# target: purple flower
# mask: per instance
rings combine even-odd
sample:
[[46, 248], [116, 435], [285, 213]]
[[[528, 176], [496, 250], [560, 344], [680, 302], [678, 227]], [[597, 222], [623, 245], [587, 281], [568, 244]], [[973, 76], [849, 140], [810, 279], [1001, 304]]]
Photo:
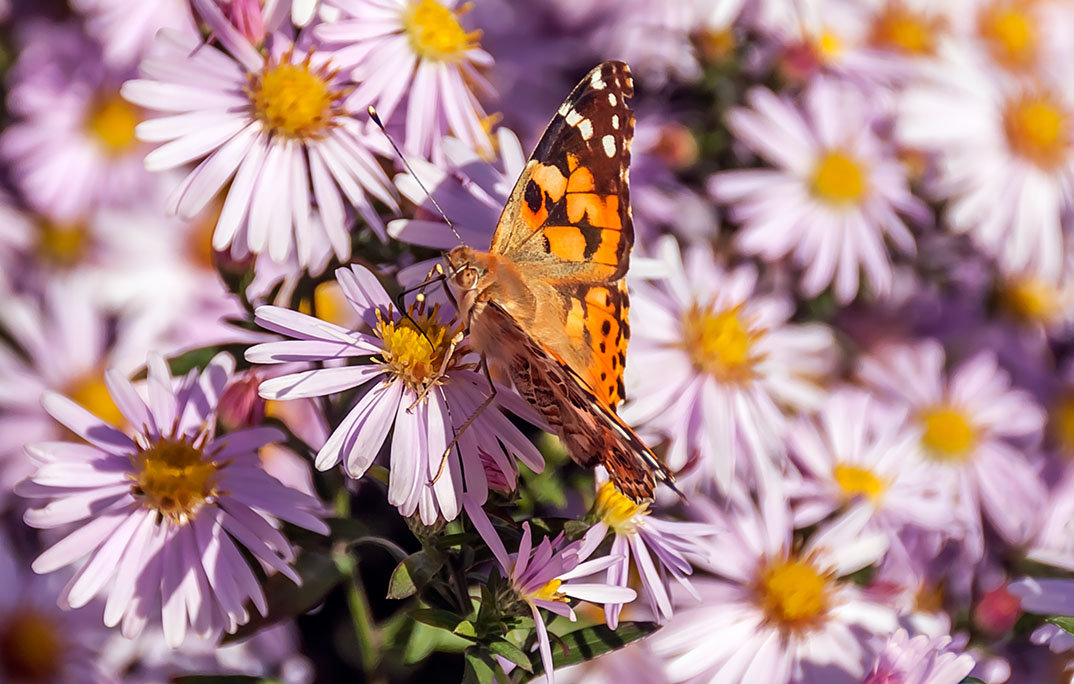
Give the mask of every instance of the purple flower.
[[[440, 518], [451, 520], [458, 515], [464, 490], [483, 503], [489, 487], [483, 458], [492, 458], [500, 475], [513, 485], [518, 472], [511, 460], [517, 458], [536, 471], [543, 469], [543, 457], [495, 405], [488, 408], [464, 431], [458, 432], [488, 394], [488, 383], [467, 351], [458, 326], [441, 320], [437, 307], [426, 310], [412, 307], [409, 320], [392, 313], [392, 301], [372, 273], [362, 267], [336, 270], [336, 276], [350, 305], [375, 334], [362, 334], [304, 314], [272, 306], [257, 308], [256, 320], [262, 327], [297, 339], [261, 344], [247, 350], [246, 358], [255, 363], [328, 361], [332, 366], [274, 377], [261, 384], [260, 394], [267, 399], [291, 399], [331, 395], [378, 380], [355, 404], [318, 453], [315, 466], [324, 471], [342, 461], [349, 476], [360, 478], [373, 462], [394, 425], [388, 498], [406, 517], [417, 513], [428, 525]], [[499, 405], [522, 417], [533, 415], [519, 396], [501, 387], [496, 400]], [[445, 456], [445, 450], [455, 434], [459, 434], [458, 447]], [[365, 359], [372, 362], [359, 365], [338, 365], [346, 359]]]
[[554, 672], [550, 642], [546, 626], [540, 614], [541, 608], [575, 622], [577, 617], [569, 602], [570, 598], [597, 603], [621, 605], [636, 598], [636, 592], [630, 588], [604, 583], [576, 582], [571, 580], [588, 577], [607, 569], [621, 560], [621, 556], [611, 555], [587, 561], [604, 538], [605, 528], [592, 527], [583, 539], [566, 544], [562, 533], [552, 540], [545, 537], [534, 549], [529, 522], [523, 523], [523, 536], [517, 553], [510, 556], [478, 501], [468, 497], [464, 501], [468, 515], [480, 535], [492, 552], [519, 599], [528, 606], [533, 616], [538, 637], [538, 643], [548, 684], [554, 684]]
[[167, 207], [182, 218], [194, 217], [227, 185], [226, 195], [213, 239], [214, 249], [230, 247], [235, 255], [266, 252], [277, 262], [296, 254], [300, 266], [313, 264], [318, 243], [327, 241], [340, 261], [349, 259], [351, 247], [344, 197], [379, 236], [385, 238], [382, 221], [372, 204], [370, 194], [393, 210], [398, 207], [387, 177], [368, 148], [353, 113], [342, 104], [349, 85], [324, 55], [275, 33], [266, 55], [258, 51], [230, 24], [212, 0], [195, 0], [196, 6], [229, 54], [175, 31], [163, 31], [139, 69], [145, 78], [126, 82], [121, 91], [128, 100], [169, 114], [140, 124], [137, 134], [146, 142], [165, 143], [145, 157], [146, 166], [152, 170], [174, 168], [196, 160], [203, 160], [174, 191]]
[[44, 409], [87, 443], [45, 442], [26, 447], [37, 468], [15, 491], [34, 502], [23, 518], [30, 526], [51, 529], [82, 523], [34, 560], [33, 569], [44, 574], [86, 559], [62, 594], [61, 605], [76, 609], [102, 594], [105, 600], [104, 621], [109, 627], [121, 624], [124, 635], [137, 636], [149, 622], [161, 619], [166, 642], [174, 647], [182, 642], [189, 629], [202, 638], [213, 640], [250, 620], [247, 599], [264, 615], [267, 600], [244, 553], [298, 583], [300, 578], [290, 565], [295, 553], [277, 527], [280, 520], [321, 533], [329, 531], [318, 515], [322, 507], [317, 500], [285, 486], [264, 472], [256, 450], [284, 436], [275, 428], [257, 428], [216, 435], [214, 410], [232, 371], [233, 361], [226, 354], [215, 357], [201, 374], [194, 371], [174, 382], [162, 357], [150, 355], [145, 400], [123, 374], [109, 370], [104, 379], [127, 424], [135, 427], [133, 438], [58, 394], [45, 393]]
[[905, 630], [899, 629], [889, 640], [870, 672], [860, 684], [958, 684], [974, 669], [974, 658], [953, 647], [949, 636], [932, 637], [921, 635], [910, 638]]
[[329, 44], [343, 44], [333, 58], [336, 64], [351, 71], [352, 78], [360, 84], [347, 100], [363, 108], [372, 103], [386, 123], [405, 105], [405, 128], [404, 149], [411, 155], [431, 158], [439, 164], [443, 159], [441, 141], [449, 133], [476, 150], [491, 153], [486, 114], [473, 91], [490, 94], [494, 90], [479, 70], [491, 66], [494, 59], [478, 45], [479, 31], [466, 31], [459, 21], [467, 6], [458, 9], [456, 0], [336, 0], [334, 4], [344, 11], [343, 20], [315, 28], [316, 36]]
[[[704, 537], [719, 533], [718, 529], [709, 524], [665, 520], [653, 517], [648, 504], [636, 504], [618, 491], [610, 481], [605, 481], [598, 486], [594, 510], [597, 520], [592, 529], [604, 532], [610, 531], [615, 535], [609, 554], [621, 559], [607, 569], [607, 583], [612, 586], [627, 587], [632, 559], [641, 581], [641, 591], [647, 598], [650, 610], [661, 619], [669, 619], [673, 614], [673, 604], [669, 585], [672, 578], [688, 593], [697, 598], [688, 578], [693, 571], [689, 558], [706, 554], [701, 544]], [[616, 629], [622, 607], [622, 603], [606, 603], [605, 616], [609, 628]]]
[[86, 31], [103, 46], [105, 57], [109, 63], [125, 67], [133, 65], [144, 53], [158, 31], [165, 28], [182, 31], [193, 36], [197, 33], [190, 10], [189, 0], [71, 0], [70, 6], [85, 17]]

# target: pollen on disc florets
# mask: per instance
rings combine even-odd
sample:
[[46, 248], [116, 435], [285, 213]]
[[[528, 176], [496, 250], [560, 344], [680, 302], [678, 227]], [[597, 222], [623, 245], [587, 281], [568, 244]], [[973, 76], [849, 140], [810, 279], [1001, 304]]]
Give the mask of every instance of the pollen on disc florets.
[[330, 128], [338, 125], [336, 119], [344, 114], [342, 102], [351, 89], [333, 84], [338, 71], [325, 64], [315, 68], [312, 63], [312, 48], [301, 62], [292, 62], [293, 51], [289, 50], [276, 61], [267, 62], [261, 72], [249, 76], [246, 90], [256, 118], [260, 120], [271, 133], [302, 140], [322, 138]]
[[462, 328], [459, 324], [439, 322], [439, 305], [427, 310], [421, 305], [412, 305], [408, 311], [409, 316], [397, 320], [385, 319], [380, 310], [376, 311], [377, 323], [375, 331], [383, 342], [383, 351], [380, 356], [391, 372], [415, 391], [420, 392], [439, 381], [447, 370], [460, 367], [456, 362], [465, 352], [465, 348], [457, 343]]
[[204, 448], [206, 433], [202, 432], [195, 436], [168, 437], [162, 436], [152, 440], [141, 439], [143, 445], [131, 458], [134, 471], [131, 476], [133, 483], [131, 493], [146, 507], [157, 512], [160, 517], [182, 525], [194, 519], [205, 505], [211, 504], [220, 493], [219, 486], [219, 473], [229, 462], [217, 462]]

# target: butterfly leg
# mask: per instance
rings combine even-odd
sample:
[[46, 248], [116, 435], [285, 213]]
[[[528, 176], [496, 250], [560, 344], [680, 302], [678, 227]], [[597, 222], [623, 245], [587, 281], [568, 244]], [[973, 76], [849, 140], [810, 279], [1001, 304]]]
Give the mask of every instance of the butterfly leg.
[[408, 407], [407, 412], [412, 413], [413, 409], [423, 400], [437, 383], [438, 379], [444, 376], [446, 372], [448, 363], [450, 362], [457, 347], [462, 341], [464, 337], [464, 332], [458, 331], [449, 342], [449, 346], [444, 355], [441, 366], [436, 376], [426, 384], [418, 394], [414, 402]]
[[404, 289], [396, 296], [395, 301], [397, 307], [400, 312], [423, 336], [432, 346], [432, 342], [429, 338], [425, 330], [419, 326], [410, 313], [406, 306], [405, 300], [405, 296], [415, 291], [420, 291], [416, 298], [419, 303], [423, 303], [425, 298], [424, 289], [433, 284], [446, 280], [446, 276], [442, 264], [437, 263], [430, 270], [423, 281], [411, 287]]
[[481, 356], [481, 367], [488, 383], [489, 394], [459, 428], [446, 448], [443, 454], [435, 477], [431, 480], [431, 484], [435, 484], [443, 473], [448, 457], [453, 449], [457, 446], [460, 437], [474, 422], [494, 401], [498, 390], [491, 376], [487, 362], [487, 357]]

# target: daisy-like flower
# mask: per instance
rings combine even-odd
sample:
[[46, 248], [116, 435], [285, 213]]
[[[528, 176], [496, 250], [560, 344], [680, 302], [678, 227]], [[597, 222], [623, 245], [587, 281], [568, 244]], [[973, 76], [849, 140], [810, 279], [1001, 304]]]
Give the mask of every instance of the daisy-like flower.
[[696, 246], [681, 257], [674, 239], [664, 239], [658, 248], [669, 271], [667, 281], [637, 282], [632, 299], [631, 361], [627, 368], [628, 402], [620, 412], [625, 419], [645, 432], [668, 437], [667, 463], [675, 471], [697, 461], [697, 477], [703, 482], [713, 481], [726, 492], [735, 474], [735, 454], [742, 452], [750, 459], [743, 467], [746, 474], [754, 472], [757, 462], [783, 454], [783, 438], [790, 423], [787, 411], [808, 410], [818, 405], [823, 395], [819, 383], [833, 370], [833, 335], [824, 325], [789, 325], [794, 306], [789, 300], [756, 292], [757, 271], [748, 265], [725, 271], [707, 247]]
[[468, 3], [461, 6], [454, 0], [334, 0], [344, 16], [338, 21], [316, 27], [316, 35], [327, 44], [342, 45], [333, 58], [336, 65], [350, 70], [358, 86], [347, 100], [363, 107], [374, 104], [385, 123], [405, 107], [405, 128], [404, 149], [411, 155], [431, 158], [436, 164], [442, 161], [441, 140], [448, 133], [474, 149], [491, 153], [486, 114], [475, 93], [491, 94], [493, 89], [480, 72], [494, 61], [479, 45], [480, 31], [467, 31], [462, 25], [460, 16], [470, 8]]
[[869, 515], [864, 509], [814, 533], [803, 545], [795, 544], [791, 517], [775, 474], [769, 473], [759, 506], [740, 495], [727, 509], [702, 501], [693, 502], [722, 532], [709, 542], [708, 568], [720, 579], [696, 579], [693, 584], [702, 600], [698, 606], [683, 609], [647, 642], [653, 652], [664, 659], [666, 675], [672, 682], [764, 682], [768, 684], [821, 681], [830, 684], [859, 684], [872, 658], [867, 635], [890, 634], [897, 625], [894, 611], [868, 598], [856, 584], [840, 578], [880, 560], [888, 546], [884, 534], [864, 532]]
[[194, 36], [197, 32], [190, 10], [189, 0], [71, 0], [70, 5], [76, 11], [84, 15], [87, 32], [99, 42], [109, 63], [125, 67], [132, 66], [141, 58], [159, 30], [166, 28], [180, 31]]
[[939, 199], [947, 200], [945, 222], [954, 232], [967, 234], [1007, 272], [1031, 274], [1053, 283], [1059, 280], [1067, 253], [1061, 215], [1070, 209], [1074, 177], [1074, 106], [1066, 82], [1039, 78], [1019, 81], [980, 67], [966, 56], [955, 53], [943, 69], [909, 87], [900, 99], [894, 134], [903, 146], [937, 155], [937, 171], [928, 188]]
[[[359, 365], [339, 365], [284, 375], [262, 382], [260, 395], [271, 400], [297, 399], [334, 394], [378, 380], [356, 403], [317, 454], [315, 464], [322, 471], [342, 462], [348, 475], [359, 479], [373, 462], [393, 427], [388, 498], [406, 517], [417, 513], [426, 525], [442, 518], [450, 521], [458, 515], [464, 490], [483, 503], [489, 486], [481, 456], [490, 457], [513, 486], [517, 472], [512, 459], [518, 459], [537, 472], [543, 468], [543, 459], [534, 446], [495, 405], [487, 408], [464, 430], [459, 431], [488, 395], [488, 383], [467, 354], [459, 326], [442, 320], [437, 309], [411, 308], [409, 319], [393, 314], [393, 302], [372, 273], [358, 266], [337, 270], [336, 276], [350, 304], [374, 334], [355, 332], [310, 316], [273, 306], [258, 307], [255, 319], [262, 327], [297, 339], [261, 344], [248, 349], [245, 358], [254, 363], [333, 361], [362, 358], [372, 362]], [[497, 404], [521, 416], [531, 415], [522, 399], [502, 386], [496, 396]], [[457, 447], [445, 456], [445, 450], [457, 433]]]
[[87, 38], [76, 24], [34, 23], [24, 28], [19, 41], [23, 46], [9, 76], [12, 80], [6, 102], [15, 119], [0, 136], [0, 156], [11, 165], [11, 177], [30, 206], [39, 213], [60, 222], [77, 220], [98, 206], [128, 206], [152, 183], [141, 162], [145, 150], [135, 137], [135, 128], [141, 116], [138, 110], [120, 97], [120, 86], [127, 73], [104, 65], [99, 47]]
[[[642, 593], [646, 596], [652, 613], [662, 619], [669, 619], [674, 612], [669, 585], [672, 578], [687, 592], [693, 593], [688, 577], [693, 571], [689, 558], [705, 553], [698, 543], [705, 537], [719, 532], [709, 524], [664, 520], [653, 517], [647, 503], [637, 504], [619, 492], [609, 480], [599, 483], [593, 513], [597, 520], [592, 529], [604, 532], [611, 531], [614, 536], [610, 553], [622, 559], [607, 569], [607, 584], [615, 586], [626, 586], [629, 580], [632, 559], [640, 577]], [[613, 629], [617, 627], [622, 604], [610, 603], [605, 605], [605, 615], [608, 626]]]
[[1063, 275], [1058, 282], [1047, 280], [1033, 273], [1001, 274], [996, 290], [1002, 310], [1020, 326], [1038, 334], [1040, 339], [1047, 338], [1069, 339], [1074, 330], [1074, 261], [1068, 255], [1063, 271]]
[[898, 214], [906, 214], [919, 224], [929, 221], [928, 208], [909, 192], [905, 170], [890, 148], [871, 131], [873, 112], [861, 92], [844, 83], [818, 77], [806, 91], [802, 108], [762, 87], [751, 90], [747, 96], [751, 109], [737, 108], [728, 114], [727, 125], [738, 139], [776, 168], [724, 171], [712, 176], [708, 187], [718, 202], [729, 205], [731, 218], [742, 226], [737, 243], [741, 250], [771, 262], [792, 254], [794, 263], [804, 271], [799, 287], [806, 297], [815, 296], [831, 284], [836, 300], [845, 303], [857, 296], [862, 271], [871, 290], [883, 296], [891, 289], [893, 277], [885, 237], [902, 253], [914, 253], [914, 238]]
[[1045, 497], [1043, 484], [1025, 452], [1041, 439], [1045, 414], [1028, 393], [1011, 388], [1009, 376], [998, 365], [993, 353], [981, 352], [948, 373], [944, 371], [945, 353], [939, 342], [931, 339], [909, 346], [895, 345], [884, 348], [861, 360], [859, 377], [881, 398], [909, 410], [911, 427], [915, 432], [922, 457], [933, 464], [937, 483], [945, 479], [956, 497], [949, 504], [968, 529], [965, 543], [970, 559], [979, 559], [983, 550], [982, 513], [1008, 543], [1024, 543], [1037, 524], [1034, 512]]
[[267, 600], [246, 553], [266, 569], [276, 570], [299, 584], [300, 578], [290, 565], [295, 553], [278, 528], [279, 520], [324, 534], [329, 530], [318, 516], [323, 506], [315, 499], [284, 485], [263, 470], [256, 450], [284, 436], [275, 428], [255, 428], [216, 435], [214, 410], [234, 366], [231, 356], [219, 355], [203, 370], [173, 381], [162, 357], [153, 355], [148, 358], [147, 402], [121, 372], [106, 372], [105, 383], [126, 424], [134, 426], [133, 437], [98, 418], [62, 395], [47, 392], [42, 401], [46, 410], [86, 443], [46, 442], [26, 447], [37, 468], [15, 491], [33, 502], [25, 517], [26, 524], [44, 529], [67, 528], [73, 523], [82, 523], [34, 560], [33, 570], [45, 574], [84, 560], [61, 596], [62, 607], [79, 608], [101, 594], [104, 599], [104, 623], [133, 638], [151, 621], [161, 620], [166, 642], [175, 648], [189, 631], [211, 641], [249, 621], [248, 599], [262, 615], [267, 612]]
[[635, 600], [636, 592], [630, 588], [604, 583], [571, 581], [590, 577], [607, 569], [620, 560], [619, 556], [611, 555], [587, 561], [603, 540], [605, 529], [593, 528], [580, 540], [566, 544], [562, 533], [552, 540], [546, 537], [534, 548], [529, 522], [523, 523], [523, 534], [517, 554], [509, 554], [479, 503], [468, 497], [465, 501], [468, 516], [496, 559], [519, 600], [529, 608], [535, 623], [541, 657], [545, 672], [547, 684], [554, 684], [554, 672], [550, 638], [540, 608], [575, 622], [578, 618], [569, 602], [571, 598], [594, 603], [621, 604]]
[[398, 208], [387, 177], [367, 147], [357, 119], [342, 103], [352, 86], [323, 54], [294, 44], [277, 33], [266, 55], [255, 49], [225, 17], [212, 0], [193, 0], [196, 7], [228, 54], [181, 33], [163, 30], [149, 56], [139, 66], [144, 78], [126, 82], [122, 90], [124, 97], [147, 108], [169, 113], [139, 125], [137, 134], [146, 142], [165, 143], [146, 156], [145, 165], [152, 170], [167, 169], [202, 160], [176, 189], [168, 203], [169, 210], [186, 219], [195, 216], [230, 182], [213, 238], [213, 247], [218, 250], [231, 246], [234, 255], [266, 252], [278, 262], [294, 254], [301, 265], [311, 264], [316, 244], [326, 240], [341, 261], [350, 257], [351, 245], [344, 196], [379, 237], [385, 238], [382, 222], [372, 203], [370, 194], [394, 211]]
[[911, 638], [905, 630], [899, 629], [888, 641], [869, 674], [860, 684], [959, 684], [974, 668], [975, 662], [973, 657], [953, 647], [949, 636], [931, 637], [922, 634]]
[[803, 418], [791, 430], [788, 437], [789, 449], [805, 478], [788, 486], [789, 494], [795, 501], [795, 524], [800, 527], [815, 524], [848, 504], [861, 503], [872, 513], [869, 528], [884, 532], [893, 541], [906, 524], [937, 531], [950, 528], [949, 502], [954, 497], [937, 482], [931, 465], [921, 458], [918, 433], [907, 426], [907, 408], [882, 406], [868, 393], [859, 389], [839, 389], [830, 394], [815, 416]]

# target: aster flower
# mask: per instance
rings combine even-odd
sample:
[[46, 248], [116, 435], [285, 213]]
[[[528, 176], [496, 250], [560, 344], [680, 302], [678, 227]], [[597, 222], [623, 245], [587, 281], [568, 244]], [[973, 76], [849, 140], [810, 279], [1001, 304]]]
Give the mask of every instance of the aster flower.
[[894, 611], [871, 599], [844, 576], [880, 560], [888, 546], [884, 534], [864, 532], [869, 515], [864, 509], [816, 532], [801, 546], [794, 542], [791, 515], [774, 476], [764, 488], [759, 505], [740, 495], [726, 508], [695, 500], [705, 518], [724, 531], [709, 541], [708, 569], [719, 579], [696, 579], [693, 584], [702, 601], [697, 606], [684, 608], [647, 642], [653, 652], [664, 659], [666, 675], [671, 682], [728, 681], [777, 683], [822, 681], [828, 684], [859, 684], [872, 657], [867, 636], [891, 633], [897, 625]]
[[136, 637], [150, 621], [161, 621], [166, 642], [175, 648], [190, 631], [204, 639], [215, 640], [225, 631], [230, 633], [249, 620], [248, 600], [264, 615], [268, 605], [254, 570], [243, 554], [299, 583], [300, 578], [290, 565], [295, 556], [288, 540], [277, 530], [280, 520], [324, 534], [329, 530], [317, 516], [322, 507], [317, 500], [283, 485], [263, 471], [256, 450], [284, 436], [274, 428], [255, 428], [216, 435], [214, 410], [234, 365], [230, 356], [217, 355], [200, 375], [196, 370], [174, 382], [162, 357], [148, 357], [147, 403], [124, 375], [111, 370], [104, 376], [110, 395], [133, 430], [133, 437], [96, 417], [62, 395], [46, 392], [42, 403], [47, 411], [86, 443], [44, 442], [26, 448], [37, 467], [29, 479], [19, 485], [16, 492], [33, 503], [24, 518], [28, 525], [45, 529], [77, 527], [35, 559], [33, 570], [45, 574], [86, 559], [60, 597], [63, 607], [78, 608], [100, 595], [105, 601], [104, 621], [107, 626], [122, 625], [123, 634]]
[[312, 263], [315, 245], [326, 240], [340, 261], [350, 257], [351, 244], [343, 197], [382, 239], [384, 226], [370, 199], [370, 194], [392, 210], [398, 209], [388, 179], [367, 147], [356, 118], [342, 103], [351, 86], [323, 54], [294, 44], [278, 33], [263, 56], [227, 20], [212, 0], [195, 0], [196, 7], [230, 55], [178, 32], [162, 31], [150, 55], [139, 65], [144, 78], [125, 83], [122, 92], [128, 100], [169, 115], [147, 121], [137, 129], [142, 140], [163, 144], [145, 158], [146, 167], [156, 171], [203, 159], [174, 191], [167, 207], [183, 219], [195, 216], [230, 182], [212, 241], [215, 250], [231, 246], [234, 255], [267, 252], [277, 262], [296, 254], [300, 266]]
[[517, 553], [509, 556], [503, 544], [480, 504], [468, 497], [464, 502], [469, 518], [493, 554], [519, 600], [530, 609], [535, 623], [547, 684], [554, 684], [554, 672], [549, 635], [539, 609], [576, 621], [577, 615], [569, 602], [571, 598], [589, 602], [621, 605], [635, 599], [637, 593], [630, 588], [595, 582], [577, 582], [573, 580], [589, 577], [607, 569], [622, 558], [615, 554], [587, 561], [603, 539], [605, 529], [593, 528], [580, 540], [566, 544], [562, 533], [551, 541], [546, 537], [534, 548], [529, 522], [522, 523], [523, 535]]
[[[688, 577], [693, 571], [689, 557], [702, 555], [703, 551], [699, 543], [703, 537], [718, 533], [717, 529], [708, 524], [663, 520], [652, 516], [648, 503], [637, 504], [619, 492], [611, 482], [603, 478], [603, 482], [599, 484], [593, 510], [596, 520], [592, 534], [612, 532], [614, 536], [610, 554], [622, 559], [607, 569], [607, 583], [612, 586], [626, 586], [630, 578], [631, 559], [633, 560], [641, 580], [641, 589], [648, 601], [650, 610], [661, 619], [668, 619], [674, 614], [669, 586], [671, 577], [688, 593], [693, 593]], [[617, 627], [622, 604], [610, 603], [605, 605], [605, 621], [613, 630]]]
[[939, 342], [929, 339], [913, 345], [884, 347], [861, 361], [858, 375], [880, 398], [908, 409], [922, 457], [934, 465], [937, 482], [945, 478], [956, 497], [949, 505], [967, 527], [966, 550], [973, 561], [983, 553], [982, 513], [1006, 541], [1013, 544], [1025, 542], [1037, 523], [1033, 514], [1045, 494], [1035, 466], [1024, 452], [1040, 440], [1044, 422], [1043, 411], [1026, 392], [1011, 388], [1009, 376], [998, 365], [993, 353], [983, 351], [963, 362], [948, 374], [944, 369], [945, 353]]
[[858, 294], [861, 270], [870, 288], [884, 296], [892, 287], [892, 268], [885, 244], [885, 237], [902, 253], [914, 253], [914, 239], [898, 214], [905, 214], [922, 224], [931, 217], [926, 206], [910, 193], [904, 169], [890, 148], [873, 134], [871, 105], [857, 89], [822, 77], [810, 85], [801, 108], [761, 87], [747, 93], [750, 109], [736, 108], [728, 114], [727, 125], [739, 140], [777, 168], [724, 171], [710, 178], [709, 189], [719, 203], [729, 205], [731, 218], [742, 225], [736, 244], [744, 252], [772, 262], [791, 254], [796, 265], [804, 270], [799, 288], [806, 297], [814, 297], [831, 284], [836, 300], [845, 304]]
[[973, 657], [953, 647], [949, 636], [931, 637], [920, 635], [910, 638], [905, 630], [899, 629], [888, 641], [869, 674], [862, 680], [861, 684], [888, 684], [896, 682], [900, 684], [959, 684], [971, 672], [975, 664]]
[[864, 504], [871, 514], [869, 528], [882, 532], [894, 541], [906, 525], [941, 531], [950, 528], [949, 504], [954, 495], [937, 482], [931, 465], [921, 457], [919, 446], [920, 435], [907, 425], [908, 410], [904, 407], [884, 407], [864, 390], [836, 389], [827, 397], [815, 416], [800, 419], [788, 434], [789, 447], [805, 478], [788, 486], [790, 497], [795, 500], [795, 523], [802, 527], [815, 524], [849, 504]]
[[[438, 309], [411, 308], [409, 319], [392, 314], [393, 303], [373, 274], [360, 266], [335, 271], [349, 304], [375, 334], [358, 333], [303, 314], [274, 306], [258, 307], [255, 320], [262, 327], [297, 339], [261, 344], [248, 349], [245, 358], [254, 363], [367, 359], [362, 365], [340, 365], [279, 376], [261, 383], [260, 395], [272, 401], [330, 395], [377, 380], [376, 384], [362, 395], [317, 454], [315, 464], [322, 471], [342, 462], [348, 475], [359, 479], [373, 462], [393, 425], [388, 499], [406, 517], [417, 513], [427, 525], [441, 518], [451, 521], [458, 515], [464, 490], [483, 503], [488, 485], [481, 454], [494, 459], [500, 473], [513, 484], [517, 472], [511, 459], [519, 459], [537, 472], [544, 467], [540, 454], [496, 406], [489, 406], [465, 431], [457, 432], [488, 395], [487, 382], [468, 355], [457, 324], [442, 321]], [[503, 387], [497, 394], [498, 405], [522, 416], [532, 415], [521, 399]], [[457, 433], [458, 447], [445, 456], [445, 449]]]
[[85, 16], [86, 30], [103, 48], [105, 58], [109, 63], [124, 67], [132, 66], [144, 53], [159, 30], [166, 28], [181, 31], [193, 36], [197, 33], [188, 0], [70, 0], [71, 8]]
[[372, 103], [386, 123], [405, 107], [405, 134], [403, 147], [411, 155], [430, 158], [438, 164], [442, 161], [441, 139], [449, 134], [461, 140], [473, 149], [491, 152], [485, 112], [475, 93], [491, 94], [493, 89], [480, 72], [494, 63], [492, 57], [479, 46], [480, 31], [467, 31], [462, 26], [461, 15], [469, 9], [469, 4], [458, 6], [457, 0], [337, 0], [333, 3], [344, 12], [339, 21], [317, 27], [315, 34], [328, 45], [342, 45], [333, 58], [335, 65], [350, 70], [353, 80], [359, 84], [347, 101], [363, 108]]
[[102, 60], [100, 49], [73, 24], [39, 23], [25, 27], [20, 37], [22, 48], [10, 74], [11, 85], [6, 102], [15, 119], [0, 136], [0, 156], [11, 165], [12, 176], [26, 202], [36, 211], [59, 222], [76, 220], [98, 206], [128, 205], [151, 185], [141, 160], [145, 150], [135, 138], [135, 127], [142, 115], [119, 96], [120, 85], [127, 72], [108, 67]]
[[724, 491], [730, 488], [736, 469], [734, 455], [741, 452], [749, 459], [742, 467], [746, 474], [752, 473], [758, 461], [781, 457], [784, 436], [790, 421], [785, 411], [812, 409], [823, 397], [819, 383], [833, 369], [833, 339], [830, 330], [821, 325], [789, 325], [793, 307], [790, 300], [757, 292], [757, 271], [749, 265], [728, 270], [718, 264], [709, 248], [695, 245], [682, 257], [674, 240], [665, 239], [658, 248], [670, 273], [666, 281], [637, 282], [632, 298], [631, 363], [627, 366], [628, 402], [619, 413], [647, 433], [668, 437], [667, 464], [676, 471], [696, 462], [696, 477], [703, 483], [713, 480]]
[[968, 56], [955, 53], [944, 68], [908, 88], [901, 98], [894, 134], [901, 145], [936, 155], [936, 174], [927, 189], [939, 199], [946, 200], [945, 223], [955, 232], [969, 235], [978, 246], [996, 259], [1005, 272], [1031, 274], [1055, 283], [1062, 272], [1067, 249], [1061, 215], [1070, 209], [1074, 174], [1074, 110], [1066, 83], [1041, 77], [1026, 81], [1006, 78], [974, 63]]

